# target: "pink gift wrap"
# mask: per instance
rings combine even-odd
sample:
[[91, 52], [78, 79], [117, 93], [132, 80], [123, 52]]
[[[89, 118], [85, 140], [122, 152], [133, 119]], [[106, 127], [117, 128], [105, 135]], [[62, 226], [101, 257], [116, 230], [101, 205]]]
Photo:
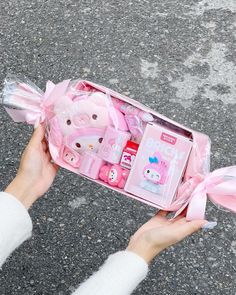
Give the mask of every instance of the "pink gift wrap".
[[[47, 127], [47, 138], [49, 148], [52, 158], [58, 165], [127, 196], [160, 209], [164, 209], [168, 211], [175, 211], [178, 216], [187, 206], [187, 220], [204, 219], [207, 197], [215, 204], [236, 213], [236, 166], [226, 167], [210, 172], [210, 138], [206, 135], [192, 130], [162, 115], [140, 103], [103, 86], [84, 80], [69, 81], [65, 80], [57, 84], [47, 81], [45, 93], [28, 80], [19, 79], [14, 76], [8, 76], [5, 81], [2, 98], [2, 102], [11, 118], [16, 122], [25, 122], [29, 124], [45, 123]], [[101, 151], [105, 144], [104, 137], [108, 139], [106, 147], [110, 149], [107, 157], [112, 157], [112, 153], [117, 152], [114, 164], [118, 162], [126, 142], [130, 137], [127, 133], [131, 134], [133, 140], [141, 145], [133, 165], [134, 169], [127, 173], [118, 167], [108, 175], [110, 184], [112, 179], [120, 177], [121, 181], [127, 181], [124, 189], [117, 186], [112, 186], [98, 178], [99, 171], [107, 159], [103, 156]], [[145, 133], [150, 125], [159, 127], [156, 134], [160, 140], [165, 141], [175, 149], [185, 151], [183, 161], [179, 163], [179, 175], [174, 173], [170, 158], [160, 152], [148, 154], [144, 147], [146, 140]], [[136, 183], [136, 187], [140, 182], [135, 181], [143, 176], [144, 186], [148, 187], [143, 194], [131, 185]], [[108, 128], [113, 128], [118, 135], [114, 138], [122, 138], [119, 142], [105, 136]], [[169, 186], [161, 195], [161, 191], [167, 183], [171, 183], [171, 190]], [[145, 155], [146, 159], [142, 161], [140, 155]], [[111, 131], [108, 137], [112, 137]], [[96, 154], [90, 156], [91, 152]], [[165, 193], [167, 197], [163, 199]]]

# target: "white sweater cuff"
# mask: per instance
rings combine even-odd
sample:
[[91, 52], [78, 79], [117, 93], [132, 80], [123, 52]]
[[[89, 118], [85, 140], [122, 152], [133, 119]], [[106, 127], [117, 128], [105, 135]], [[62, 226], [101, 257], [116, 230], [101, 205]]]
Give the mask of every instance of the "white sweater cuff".
[[20, 201], [10, 194], [4, 192], [0, 192], [0, 268], [4, 262], [9, 255], [22, 243], [31, 236], [32, 228], [32, 222], [27, 210]]
[[83, 283], [73, 295], [95, 295], [126, 295], [131, 294], [140, 282], [146, 277], [148, 270], [148, 265], [141, 257], [134, 253], [129, 251], [121, 251], [114, 254], [109, 256], [109, 257], [99, 271], [92, 275], [88, 280]]

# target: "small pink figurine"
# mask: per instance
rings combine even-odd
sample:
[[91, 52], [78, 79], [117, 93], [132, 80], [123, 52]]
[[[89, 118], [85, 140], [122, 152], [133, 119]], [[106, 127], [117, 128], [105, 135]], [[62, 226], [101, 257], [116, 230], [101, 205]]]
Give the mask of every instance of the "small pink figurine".
[[143, 170], [143, 174], [146, 179], [151, 182], [155, 184], [165, 184], [165, 183], [167, 179], [167, 174], [169, 166], [167, 162], [160, 157], [162, 156], [158, 153], [156, 153], [152, 156], [154, 157], [149, 157], [149, 164], [146, 165]]
[[108, 164], [101, 167], [99, 175], [99, 178], [110, 185], [115, 187], [124, 188], [125, 184], [129, 174], [129, 171], [125, 169], [122, 169], [121, 166], [117, 165], [118, 164], [112, 165]]

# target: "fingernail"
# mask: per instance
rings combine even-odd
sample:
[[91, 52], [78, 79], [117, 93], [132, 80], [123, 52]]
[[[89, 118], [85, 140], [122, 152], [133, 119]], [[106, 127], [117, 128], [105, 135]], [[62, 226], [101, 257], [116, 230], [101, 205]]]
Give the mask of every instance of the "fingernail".
[[38, 125], [39, 127], [39, 122], [37, 120], [34, 125], [34, 129], [37, 129]]
[[215, 221], [212, 221], [208, 222], [202, 226], [202, 229], [205, 230], [210, 230], [214, 228], [217, 224], [217, 222]]
[[38, 119], [37, 118], [34, 124], [34, 129], [36, 129], [39, 125], [40, 120]]

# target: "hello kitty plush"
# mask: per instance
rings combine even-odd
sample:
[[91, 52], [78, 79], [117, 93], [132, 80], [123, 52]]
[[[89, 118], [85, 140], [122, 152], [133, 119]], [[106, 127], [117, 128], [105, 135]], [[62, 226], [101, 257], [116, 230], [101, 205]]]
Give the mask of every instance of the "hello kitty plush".
[[64, 137], [64, 140], [65, 144], [73, 150], [81, 154], [82, 154], [86, 151], [92, 151], [96, 153], [99, 147], [99, 146], [102, 142], [104, 134], [104, 129], [96, 128], [81, 128], [79, 129], [78, 129], [73, 133], [69, 135]]
[[99, 174], [99, 178], [110, 185], [115, 187], [124, 188], [125, 184], [129, 174], [129, 171], [125, 169], [122, 169], [121, 166], [114, 164], [116, 165], [112, 165], [108, 164], [101, 167]]

